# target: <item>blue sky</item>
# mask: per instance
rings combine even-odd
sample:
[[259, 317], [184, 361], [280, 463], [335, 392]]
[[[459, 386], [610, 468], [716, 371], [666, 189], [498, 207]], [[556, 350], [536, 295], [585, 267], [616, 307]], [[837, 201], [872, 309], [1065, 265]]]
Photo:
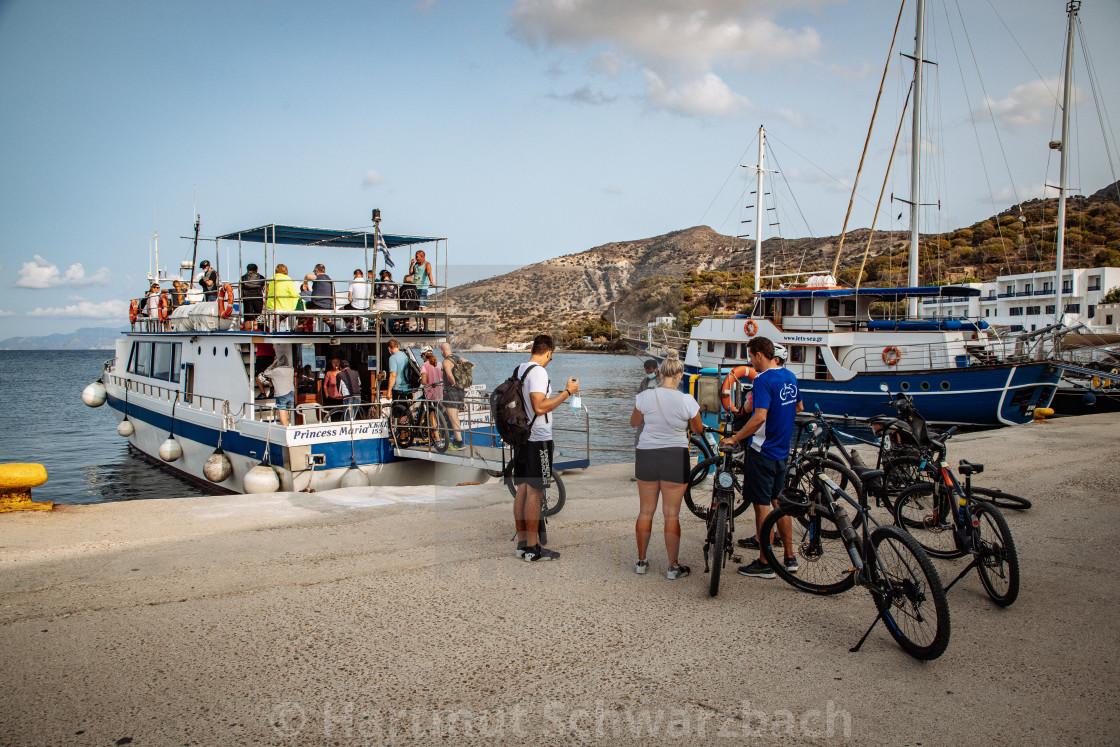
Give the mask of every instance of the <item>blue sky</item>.
[[[783, 236], [830, 235], [840, 231], [899, 4], [885, 0], [549, 0], [273, 3], [3, 0], [0, 11], [0, 338], [125, 322], [126, 298], [143, 291], [153, 228], [158, 230], [163, 265], [189, 257], [195, 199], [206, 237], [273, 222], [341, 228], [366, 226], [371, 207], [381, 208], [387, 232], [448, 236], [452, 265], [513, 266], [704, 223], [724, 233], [740, 233], [744, 187], [758, 125], [764, 124], [785, 180], [773, 188]], [[1049, 150], [1064, 40], [1065, 0], [927, 0], [929, 72], [925, 198], [942, 204], [923, 213], [923, 232], [967, 225], [1057, 182], [1057, 160]], [[913, 2], [907, 4], [850, 227], [868, 226], [911, 71], [897, 52], [913, 50]], [[1107, 113], [1120, 129], [1120, 2], [1085, 0], [1080, 17]], [[1113, 181], [1080, 48], [1074, 73], [1079, 92], [1071, 183], [1089, 193]], [[357, 262], [344, 252], [304, 257], [294, 251], [282, 257], [300, 274], [322, 259], [335, 278], [347, 277]], [[908, 195], [907, 152], [899, 154], [887, 194]], [[881, 211], [880, 228], [908, 228], [898, 202]]]

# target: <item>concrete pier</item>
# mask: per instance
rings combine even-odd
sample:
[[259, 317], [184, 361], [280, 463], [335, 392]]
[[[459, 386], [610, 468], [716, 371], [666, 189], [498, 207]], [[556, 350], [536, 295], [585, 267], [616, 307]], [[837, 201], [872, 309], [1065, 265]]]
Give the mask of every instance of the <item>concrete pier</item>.
[[[1029, 512], [1006, 511], [1023, 568], [1021, 595], [1008, 610], [990, 603], [974, 573], [949, 592], [953, 635], [944, 657], [924, 665], [908, 657], [880, 626], [857, 655], [848, 652], [876, 613], [862, 588], [828, 599], [802, 594], [781, 581], [743, 578], [730, 569], [717, 598], [709, 598], [701, 553], [704, 525], [685, 511], [681, 559], [694, 570], [686, 580], [666, 581], [660, 522], [656, 521], [647, 576], [633, 574], [637, 496], [628, 464], [565, 475], [569, 503], [550, 525], [551, 546], [563, 555], [556, 563], [527, 564], [513, 557], [511, 502], [503, 485], [210, 497], [77, 506], [0, 516], [0, 743], [14, 745], [112, 745], [323, 744], [884, 744], [1103, 744], [1120, 742], [1120, 414], [1080, 417], [957, 436], [949, 454], [987, 465], [975, 484], [1001, 487], [1035, 501]], [[964, 565], [962, 561], [934, 561], [946, 582]], [[747, 520], [736, 534], [754, 533]]]

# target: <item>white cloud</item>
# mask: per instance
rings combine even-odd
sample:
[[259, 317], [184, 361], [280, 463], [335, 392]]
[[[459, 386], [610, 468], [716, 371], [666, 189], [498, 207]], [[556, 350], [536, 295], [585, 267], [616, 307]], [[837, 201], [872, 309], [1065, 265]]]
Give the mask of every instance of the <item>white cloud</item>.
[[413, 10], [422, 13], [428, 13], [436, 3], [436, 0], [420, 0], [413, 5]]
[[[1036, 125], [1047, 122], [1057, 103], [1056, 97], [1060, 82], [1054, 77], [1044, 80], [1036, 80], [1014, 87], [1005, 98], [997, 100], [985, 98], [986, 108], [990, 110], [995, 119], [1010, 130], [1022, 127]], [[982, 111], [978, 114], [985, 115], [987, 111]]]
[[6, 317], [15, 315], [15, 312], [0, 310], [0, 317]]
[[871, 63], [865, 60], [857, 67], [842, 65], [831, 63], [824, 65], [824, 68], [834, 73], [846, 83], [856, 83], [869, 76], [874, 68]]
[[606, 94], [600, 90], [593, 90], [590, 86], [586, 85], [566, 94], [558, 94], [552, 93], [548, 94], [549, 98], [577, 103], [596, 105], [611, 103], [617, 100], [617, 96], [611, 96]]
[[[596, 53], [587, 63], [592, 73], [616, 76], [629, 67], [640, 67], [645, 73], [647, 88], [644, 97], [649, 106], [688, 115], [731, 115], [748, 103], [745, 97], [735, 93], [714, 70], [719, 65], [743, 66], [750, 61], [770, 62], [794, 59], [811, 59], [822, 47], [820, 35], [814, 28], [787, 29], [773, 20], [775, 3], [764, 0], [535, 0], [516, 0], [510, 11], [511, 34], [535, 48], [595, 49]], [[830, 4], [836, 0], [791, 0], [781, 5], [782, 10]]]
[[[514, 34], [533, 46], [578, 48], [605, 43], [648, 64], [657, 65], [661, 63], [702, 70], [716, 62], [744, 58], [773, 60], [811, 57], [822, 45], [817, 30], [808, 27], [796, 30], [781, 27], [771, 19], [773, 3], [763, 0], [570, 0], [516, 0], [510, 12]], [[784, 6], [821, 6], [831, 0], [801, 0]]]
[[804, 114], [788, 109], [779, 107], [774, 110], [774, 114], [778, 119], [787, 123], [799, 129], [803, 129], [808, 123], [807, 118]]
[[50, 317], [67, 317], [109, 319], [116, 318], [122, 320], [127, 318], [129, 306], [127, 302], [120, 300], [112, 300], [96, 303], [84, 300], [61, 307], [37, 308], [27, 312], [27, 316]]
[[736, 114], [742, 107], [750, 105], [746, 98], [733, 92], [721, 78], [710, 71], [699, 78], [674, 87], [667, 84], [662, 78], [652, 71], [646, 69], [647, 99], [652, 106], [665, 109], [683, 115], [708, 115], [723, 116]]
[[1056, 190], [1048, 190], [1044, 184], [1038, 183], [1033, 185], [1019, 186], [1013, 189], [1012, 185], [1007, 185], [996, 191], [991, 197], [985, 196], [979, 199], [984, 204], [989, 206], [993, 199], [1000, 210], [1009, 204], [1015, 204], [1037, 198], [1043, 198], [1049, 196], [1056, 196]]
[[611, 195], [618, 195], [623, 194], [622, 189], [616, 186], [611, 185], [604, 188], [603, 193]]
[[43, 289], [61, 286], [76, 287], [108, 283], [110, 279], [109, 268], [103, 267], [88, 277], [81, 263], [72, 264], [63, 275], [57, 266], [38, 255], [34, 255], [32, 261], [23, 263], [15, 283], [16, 287], [36, 289]]
[[383, 180], [379, 172], [371, 169], [366, 171], [363, 176], [362, 184], [363, 188], [368, 188], [382, 184]]

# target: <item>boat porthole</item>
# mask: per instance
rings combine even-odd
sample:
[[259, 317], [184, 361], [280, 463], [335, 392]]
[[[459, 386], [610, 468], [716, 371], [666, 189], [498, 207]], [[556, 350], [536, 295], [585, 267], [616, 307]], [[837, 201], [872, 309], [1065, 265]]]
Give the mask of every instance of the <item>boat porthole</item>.
[[212, 350], [212, 354], [215, 358], [216, 356], [216, 346], [214, 346]]
[[942, 390], [946, 390], [946, 391], [950, 389], [950, 383], [947, 381], [942, 381], [940, 385]]
[[904, 391], [908, 391], [910, 388], [909, 382], [905, 382], [905, 381], [900, 384], [900, 388]]
[[225, 358], [226, 356], [227, 358], [229, 354], [229, 350], [227, 346], [224, 351]]
[[922, 381], [920, 384], [921, 389], [924, 391], [928, 391], [930, 388], [930, 384], [926, 381]]
[[197, 354], [200, 355], [201, 355], [201, 346], [198, 346], [197, 350]]

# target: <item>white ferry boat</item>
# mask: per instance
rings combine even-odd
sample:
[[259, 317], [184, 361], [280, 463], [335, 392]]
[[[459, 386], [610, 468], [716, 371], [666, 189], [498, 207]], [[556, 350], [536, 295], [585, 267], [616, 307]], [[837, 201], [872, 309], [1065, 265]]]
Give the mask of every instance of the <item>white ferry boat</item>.
[[[423, 345], [439, 351], [440, 342], [449, 341], [449, 316], [438, 298], [427, 299], [425, 310], [408, 309], [409, 304], [393, 302], [365, 310], [284, 310], [265, 308], [253, 323], [236, 282], [222, 284], [216, 301], [204, 301], [200, 292], [175, 299], [171, 278], [161, 276], [157, 263], [156, 275], [149, 279], [160, 287], [140, 314], [143, 298], [133, 303], [132, 330], [122, 336], [99, 381], [87, 387], [82, 399], [92, 407], [107, 402], [120, 421], [118, 429], [134, 449], [167, 469], [217, 492], [305, 491], [372, 485], [451, 485], [484, 481], [503, 467], [503, 446], [490, 425], [488, 398], [478, 385], [469, 389], [459, 416], [463, 448], [449, 448], [453, 436], [445, 410], [438, 406], [434, 420], [419, 415], [409, 427], [394, 421], [385, 392], [390, 338], [415, 361]], [[218, 236], [213, 243], [236, 242], [239, 264], [247, 245], [257, 245], [253, 257], [264, 255], [263, 276], [274, 277], [278, 253], [298, 257], [291, 265], [309, 268], [318, 262], [314, 248], [349, 248], [364, 255], [362, 267], [375, 268], [379, 246], [387, 258], [392, 249], [428, 248], [433, 266], [446, 261], [446, 238], [381, 234], [377, 212], [370, 229], [336, 230], [272, 224]], [[264, 363], [285, 355], [296, 375], [294, 409], [278, 408], [274, 399], [260, 396], [256, 382]], [[347, 360], [361, 379], [361, 405], [327, 404], [322, 383], [334, 358]], [[559, 469], [586, 467], [587, 453], [555, 466]], [[194, 273], [193, 261], [183, 263], [182, 270]], [[335, 287], [348, 285], [349, 278], [333, 280]]]

